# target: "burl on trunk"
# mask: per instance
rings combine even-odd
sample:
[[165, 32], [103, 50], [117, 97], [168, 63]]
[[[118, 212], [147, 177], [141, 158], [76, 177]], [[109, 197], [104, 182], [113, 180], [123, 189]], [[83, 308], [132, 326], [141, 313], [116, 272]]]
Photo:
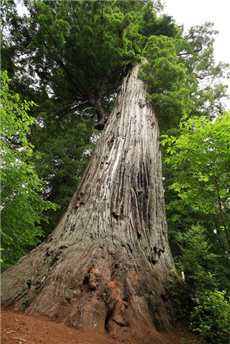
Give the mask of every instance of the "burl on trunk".
[[79, 186], [70, 203], [68, 209], [53, 232], [43, 243], [20, 260], [17, 264], [6, 271], [2, 277], [2, 305], [32, 314], [61, 319], [73, 327], [99, 331], [106, 331], [118, 337], [126, 338], [131, 335], [149, 342], [153, 338], [155, 343], [161, 342], [159, 331], [167, 331], [173, 322], [173, 312], [165, 290], [165, 286], [174, 266], [167, 238], [167, 227], [164, 208], [164, 195], [162, 182], [161, 159], [158, 124], [152, 105], [145, 100], [146, 85], [137, 78], [138, 66], [135, 66], [125, 78], [113, 110]]

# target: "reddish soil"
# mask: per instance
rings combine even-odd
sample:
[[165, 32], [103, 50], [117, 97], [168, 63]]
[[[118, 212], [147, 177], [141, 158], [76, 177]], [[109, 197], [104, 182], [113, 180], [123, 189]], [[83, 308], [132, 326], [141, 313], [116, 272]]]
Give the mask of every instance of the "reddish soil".
[[[107, 334], [101, 334], [93, 332], [85, 332], [67, 327], [64, 323], [52, 322], [42, 318], [34, 317], [19, 313], [12, 312], [8, 310], [2, 310], [1, 329], [1, 344], [45, 344], [119, 344], [123, 343], [112, 338]], [[193, 333], [185, 326], [181, 324], [178, 324], [171, 333], [163, 334], [162, 339], [163, 340], [161, 344], [169, 343], [174, 344], [204, 344], [200, 337]], [[142, 344], [131, 339], [123, 342], [133, 344]], [[153, 342], [148, 344], [155, 344]]]

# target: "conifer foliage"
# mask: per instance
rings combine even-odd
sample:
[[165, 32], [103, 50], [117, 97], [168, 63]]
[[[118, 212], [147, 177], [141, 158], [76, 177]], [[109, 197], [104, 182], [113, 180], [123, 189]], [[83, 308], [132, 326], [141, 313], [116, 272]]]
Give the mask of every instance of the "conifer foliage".
[[[30, 245], [40, 232], [34, 224], [51, 217], [51, 225], [41, 225], [48, 236], [44, 242], [3, 274], [3, 304], [31, 313], [64, 320], [68, 325], [109, 332], [122, 339], [129, 339], [129, 334], [147, 342], [161, 342], [159, 331], [166, 331], [171, 327], [175, 318], [167, 288], [169, 279], [175, 276], [175, 269], [168, 242], [161, 167], [160, 132], [164, 134], [162, 143], [170, 147], [164, 152], [165, 160], [164, 169], [168, 207], [176, 206], [175, 214], [170, 213], [171, 248], [180, 247], [186, 235], [201, 228], [197, 223], [197, 207], [203, 207], [205, 215], [212, 214], [214, 224], [223, 220], [224, 233], [228, 239], [229, 190], [226, 185], [227, 168], [223, 175], [217, 171], [229, 162], [226, 150], [221, 150], [213, 165], [209, 162], [214, 149], [212, 140], [219, 140], [218, 128], [225, 132], [225, 119], [229, 124], [229, 115], [225, 116], [221, 100], [226, 96], [226, 87], [219, 81], [227, 72], [227, 64], [215, 64], [213, 50], [215, 32], [210, 23], [192, 28], [186, 36], [171, 17], [159, 14], [160, 2], [132, 1], [23, 1], [28, 11], [22, 18], [17, 14], [14, 1], [3, 1], [2, 69], [8, 71], [10, 89], [19, 94], [29, 115], [11, 108], [6, 114], [13, 117], [15, 125], [21, 125], [16, 133], [26, 145], [22, 150], [15, 148], [13, 154], [20, 154], [18, 161], [27, 163], [25, 172], [28, 178], [33, 177], [30, 192], [19, 192], [22, 197], [16, 206], [27, 203], [22, 200], [31, 193], [45, 214], [32, 221], [33, 236], [18, 223], [18, 240]], [[197, 274], [188, 278], [188, 289], [204, 286], [203, 264]], [[180, 257], [190, 274], [191, 260], [187, 248], [181, 247]], [[217, 260], [215, 253], [210, 253], [207, 243], [207, 263], [212, 258]], [[216, 199], [213, 192], [221, 185], [223, 192]], [[55, 215], [51, 201], [60, 204], [60, 209]], [[219, 176], [218, 185], [211, 184], [214, 175]], [[179, 215], [180, 225], [175, 228], [173, 220]], [[8, 192], [7, 200], [16, 194], [15, 189]], [[20, 180], [21, 189], [30, 184]], [[3, 190], [7, 189], [7, 180], [3, 179]], [[220, 118], [214, 123], [210, 122], [217, 114]], [[32, 215], [39, 209], [33, 203]], [[189, 207], [187, 214], [180, 202]], [[187, 223], [197, 225], [188, 230]], [[175, 240], [174, 230], [181, 232]], [[186, 120], [179, 129], [181, 117]], [[46, 181], [41, 192], [41, 180]], [[195, 279], [201, 275], [201, 284]], [[204, 196], [211, 195], [207, 203]], [[15, 214], [15, 208], [11, 207], [11, 214]], [[189, 294], [197, 296], [196, 290]], [[205, 191], [198, 192], [205, 185]], [[8, 124], [3, 122], [5, 131]], [[220, 142], [227, 138], [224, 134]]]

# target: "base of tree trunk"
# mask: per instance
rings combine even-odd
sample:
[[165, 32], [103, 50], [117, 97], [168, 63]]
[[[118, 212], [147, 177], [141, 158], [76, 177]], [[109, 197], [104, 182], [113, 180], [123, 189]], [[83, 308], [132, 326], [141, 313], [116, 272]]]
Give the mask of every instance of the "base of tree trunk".
[[170, 330], [174, 320], [174, 313], [166, 292], [166, 288], [174, 266], [167, 238], [167, 227], [164, 209], [164, 195], [162, 182], [161, 163], [157, 122], [152, 106], [145, 101], [146, 85], [137, 78], [138, 66], [135, 66], [125, 79], [119, 96], [92, 158], [68, 209], [55, 230], [42, 244], [20, 260], [16, 265], [5, 272], [2, 278], [2, 306], [53, 319], [58, 319], [73, 327], [109, 333], [113, 336], [123, 340], [132, 337], [147, 343], [161, 343], [160, 332]]
[[174, 314], [164, 286], [167, 285], [169, 276], [167, 263], [165, 267], [165, 275], [159, 274], [156, 263], [155, 269], [152, 269], [151, 264], [143, 257], [141, 252], [134, 255], [132, 249], [128, 246], [115, 247], [111, 245], [102, 247], [96, 243], [90, 243], [86, 246], [72, 245], [67, 248], [59, 245], [50, 246], [49, 239], [38, 248], [34, 250], [28, 255], [22, 258], [16, 266], [7, 270], [4, 274], [2, 289], [3, 293], [7, 288], [7, 300], [3, 297], [3, 306], [19, 311], [25, 311], [26, 313], [61, 320], [71, 327], [93, 330], [103, 333], [105, 331], [116, 338], [121, 339], [132, 337], [147, 342], [154, 336], [160, 338], [158, 331], [167, 332], [172, 326], [174, 319]]

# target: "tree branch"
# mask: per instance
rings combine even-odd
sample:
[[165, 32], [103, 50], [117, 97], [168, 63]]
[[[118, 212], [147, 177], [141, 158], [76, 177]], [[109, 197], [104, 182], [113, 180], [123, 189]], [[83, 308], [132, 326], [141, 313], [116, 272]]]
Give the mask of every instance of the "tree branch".
[[177, 54], [177, 56], [190, 55], [192, 55], [194, 53], [200, 52], [203, 48], [202, 44], [200, 48], [195, 50], [192, 52], [184, 52]]
[[[68, 104], [59, 108], [50, 109], [48, 110], [40, 109], [34, 110], [32, 109], [31, 111], [32, 113], [37, 112], [37, 113], [50, 112], [61, 111], [67, 109], [67, 108], [72, 106], [74, 105], [74, 107], [70, 110], [74, 110], [82, 105], [86, 104], [89, 101], [88, 100], [84, 101], [76, 105], [73, 104], [74, 103]], [[62, 118], [65, 116], [61, 117]]]
[[225, 330], [219, 330], [220, 332], [230, 335], [230, 332]]

